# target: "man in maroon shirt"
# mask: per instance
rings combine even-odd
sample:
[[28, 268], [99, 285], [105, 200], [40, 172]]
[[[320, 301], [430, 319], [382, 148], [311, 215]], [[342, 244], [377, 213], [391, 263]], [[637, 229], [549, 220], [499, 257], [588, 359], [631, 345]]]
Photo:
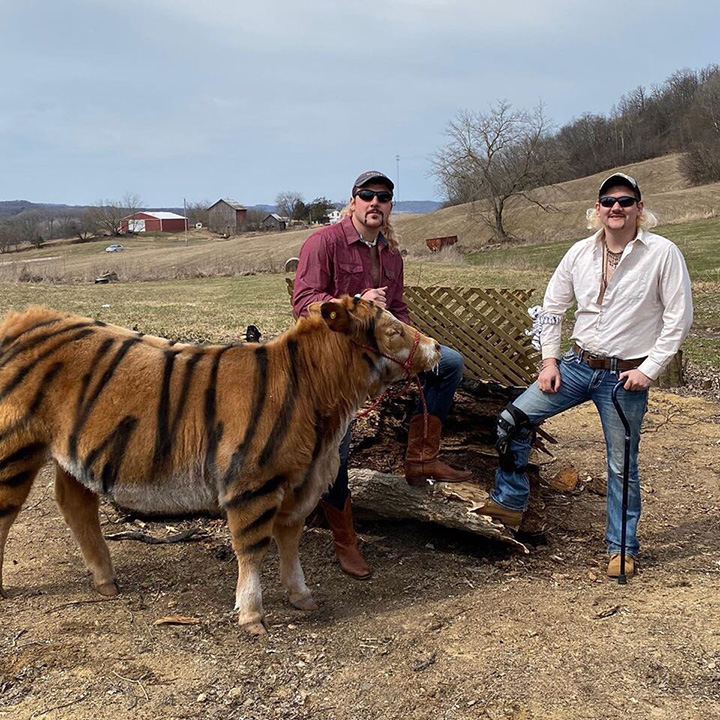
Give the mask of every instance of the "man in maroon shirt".
[[[408, 309], [403, 297], [403, 261], [389, 217], [391, 212], [394, 183], [379, 171], [368, 171], [359, 176], [354, 183], [347, 216], [340, 222], [319, 231], [308, 238], [302, 247], [294, 283], [293, 306], [296, 316], [306, 315], [309, 303], [333, 299], [347, 294], [371, 301], [385, 308], [401, 321], [410, 324]], [[453, 469], [438, 458], [441, 430], [463, 371], [462, 355], [442, 345], [442, 357], [436, 373], [426, 373], [423, 379], [428, 414], [428, 434], [425, 438], [421, 406], [411, 420], [405, 466], [406, 479], [410, 485], [424, 485], [428, 478], [446, 482], [467, 481], [471, 475], [470, 471]], [[348, 461], [351, 433], [349, 428], [340, 445], [340, 468], [335, 482], [321, 502], [332, 531], [337, 555], [343, 571], [358, 579], [366, 579], [373, 573], [359, 551], [353, 524], [348, 479]]]

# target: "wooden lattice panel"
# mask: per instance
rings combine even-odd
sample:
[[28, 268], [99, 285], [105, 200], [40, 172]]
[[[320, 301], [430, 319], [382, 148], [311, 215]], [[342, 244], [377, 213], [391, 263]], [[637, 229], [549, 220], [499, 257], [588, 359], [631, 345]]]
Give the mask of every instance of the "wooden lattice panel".
[[524, 334], [531, 323], [527, 311], [527, 305], [533, 290], [524, 290], [405, 286], [404, 297], [408, 305], [413, 325], [426, 334], [461, 353], [465, 360], [465, 376], [480, 381], [491, 380], [505, 385], [526, 386], [534, 382], [539, 355], [532, 347], [530, 337]]

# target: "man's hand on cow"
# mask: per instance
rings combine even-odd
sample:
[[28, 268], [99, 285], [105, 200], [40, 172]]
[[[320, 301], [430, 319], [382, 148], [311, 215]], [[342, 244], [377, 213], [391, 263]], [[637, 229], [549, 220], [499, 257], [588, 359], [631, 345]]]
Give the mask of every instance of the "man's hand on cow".
[[561, 383], [561, 377], [557, 362], [554, 358], [543, 360], [543, 366], [538, 377], [538, 387], [542, 392], [551, 393], [555, 393], [560, 389]]
[[372, 288], [365, 291], [361, 297], [365, 300], [374, 302], [384, 309], [386, 306], [386, 294], [387, 286], [377, 288]]
[[620, 373], [618, 377], [619, 380], [625, 380], [624, 389], [630, 391], [640, 391], [648, 389], [653, 381], [638, 369], [633, 369], [631, 370]]

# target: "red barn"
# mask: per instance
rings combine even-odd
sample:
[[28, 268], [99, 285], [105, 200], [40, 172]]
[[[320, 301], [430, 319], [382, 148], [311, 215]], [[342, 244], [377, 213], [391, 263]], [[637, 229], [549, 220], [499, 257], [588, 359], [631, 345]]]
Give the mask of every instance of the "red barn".
[[147, 232], [181, 232], [186, 229], [187, 219], [180, 215], [170, 212], [152, 212], [141, 211], [121, 219], [121, 231], [124, 233], [132, 232], [136, 233]]

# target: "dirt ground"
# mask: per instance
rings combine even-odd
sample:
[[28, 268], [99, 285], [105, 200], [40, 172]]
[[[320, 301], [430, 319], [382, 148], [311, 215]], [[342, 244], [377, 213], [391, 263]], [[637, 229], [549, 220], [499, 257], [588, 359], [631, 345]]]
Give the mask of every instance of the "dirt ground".
[[[644, 513], [640, 531], [642, 547], [640, 574], [623, 587], [603, 577], [604, 447], [593, 407], [579, 408], [549, 422], [546, 427], [560, 442], [556, 462], [542, 468], [546, 481], [562, 466], [574, 465], [582, 482], [569, 494], [541, 486], [547, 530], [526, 556], [502, 544], [434, 526], [359, 518], [357, 525], [376, 576], [363, 583], [349, 579], [337, 569], [328, 530], [307, 530], [300, 547], [304, 568], [321, 610], [309, 615], [293, 609], [284, 599], [273, 550], [264, 565], [263, 582], [271, 635], [259, 641], [240, 634], [232, 613], [236, 568], [224, 522], [210, 519], [169, 522], [130, 521], [110, 505], [103, 505], [104, 532], [136, 529], [158, 536], [196, 526], [205, 531], [198, 541], [151, 545], [129, 540], [110, 543], [122, 595], [109, 601], [92, 592], [77, 548], [54, 505], [49, 467], [43, 472], [10, 535], [5, 562], [5, 586], [10, 598], [0, 602], [0, 718], [93, 719], [100, 718], [345, 719], [377, 720], [387, 718], [552, 720], [556, 718], [720, 718], [720, 547], [720, 405], [716, 399], [653, 391], [641, 447]], [[195, 618], [196, 625], [155, 625], [168, 615]]]

